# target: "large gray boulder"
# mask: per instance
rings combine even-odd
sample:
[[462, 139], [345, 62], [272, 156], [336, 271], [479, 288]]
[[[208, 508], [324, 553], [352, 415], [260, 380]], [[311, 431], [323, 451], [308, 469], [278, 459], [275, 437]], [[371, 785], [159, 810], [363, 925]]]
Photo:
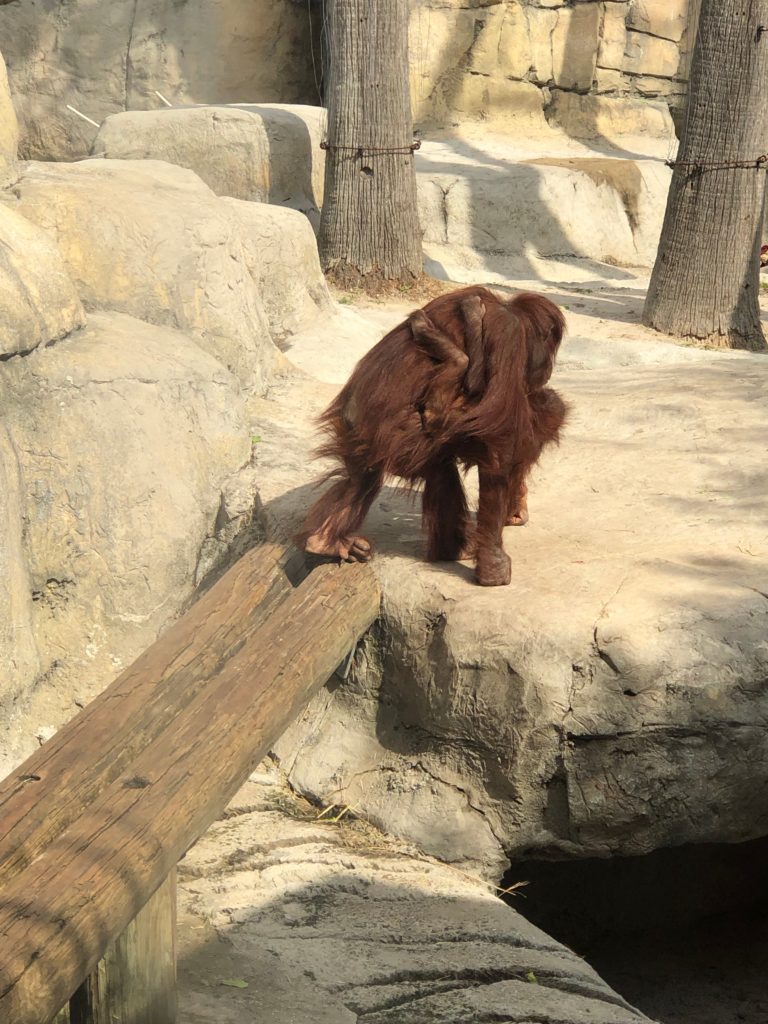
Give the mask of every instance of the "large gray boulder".
[[[508, 1024], [644, 1024], [648, 1019], [607, 986], [585, 961], [522, 918], [478, 879], [431, 860], [362, 823], [317, 821], [317, 809], [292, 796], [273, 773], [260, 773], [243, 788], [227, 810], [179, 865], [180, 1011], [187, 1024], [233, 1024], [258, 1019], [280, 1024], [459, 1024], [496, 1021]], [[240, 979], [245, 986], [223, 992], [223, 979]]]
[[0, 205], [0, 357], [30, 351], [39, 345], [58, 340], [84, 324], [84, 312], [73, 282], [65, 267], [62, 257], [52, 240], [45, 232], [8, 207]]
[[[701, 842], [740, 842], [768, 831], [768, 691], [767, 476], [764, 442], [768, 413], [768, 366], [759, 356], [723, 356], [651, 341], [639, 326], [585, 318], [565, 344], [556, 382], [574, 409], [561, 449], [548, 453], [531, 481], [532, 523], [504, 534], [514, 567], [511, 587], [491, 590], [475, 587], [469, 565], [424, 565], [417, 507], [391, 488], [385, 488], [367, 527], [379, 551], [374, 563], [384, 594], [382, 620], [358, 651], [349, 681], [324, 691], [276, 747], [294, 785], [325, 803], [348, 804], [392, 833], [405, 836], [436, 856], [499, 876], [506, 857], [639, 855], [664, 846]], [[306, 464], [314, 437], [312, 417], [334, 391], [298, 380], [260, 408], [260, 491], [274, 529], [291, 531], [314, 497], [308, 484], [324, 467]], [[298, 338], [290, 355], [305, 370], [322, 358], [323, 346], [315, 336], [307, 363]], [[338, 340], [332, 354], [337, 382], [344, 379], [360, 348], [346, 356]], [[595, 310], [628, 309], [627, 297], [596, 298]]]
[[13, 182], [17, 176], [17, 150], [19, 130], [15, 110], [11, 100], [5, 64], [0, 52], [0, 189]]
[[38, 727], [56, 727], [107, 684], [145, 648], [192, 594], [202, 549], [220, 524], [223, 492], [251, 459], [248, 419], [237, 379], [186, 334], [114, 313], [92, 313], [87, 327], [57, 344], [0, 363], [0, 619], [0, 776], [30, 750]]
[[193, 170], [217, 195], [287, 206], [305, 213], [316, 228], [323, 196], [324, 155], [320, 148], [327, 117], [322, 107], [273, 104], [218, 104], [151, 111], [130, 111], [109, 116], [103, 123], [93, 144], [92, 154], [106, 158], [163, 160]]
[[8, 200], [16, 211], [48, 231], [56, 243], [87, 307], [118, 310], [162, 326], [176, 327], [193, 332], [202, 347], [231, 370], [249, 392], [262, 391], [277, 356], [257, 284], [248, 269], [240, 227], [232, 213], [193, 172], [154, 161], [91, 160], [70, 164], [29, 164]]

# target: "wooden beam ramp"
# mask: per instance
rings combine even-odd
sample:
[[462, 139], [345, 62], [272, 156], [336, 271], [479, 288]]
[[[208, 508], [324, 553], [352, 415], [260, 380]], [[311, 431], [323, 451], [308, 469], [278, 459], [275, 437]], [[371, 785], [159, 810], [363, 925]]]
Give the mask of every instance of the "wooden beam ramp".
[[174, 1024], [176, 1018], [175, 971], [175, 865], [217, 817], [273, 743], [332, 674], [379, 614], [380, 593], [368, 566], [322, 564], [307, 575], [301, 556], [269, 543], [248, 552], [110, 686], [0, 784], [0, 1023], [43, 1024], [53, 1020], [85, 1024]]

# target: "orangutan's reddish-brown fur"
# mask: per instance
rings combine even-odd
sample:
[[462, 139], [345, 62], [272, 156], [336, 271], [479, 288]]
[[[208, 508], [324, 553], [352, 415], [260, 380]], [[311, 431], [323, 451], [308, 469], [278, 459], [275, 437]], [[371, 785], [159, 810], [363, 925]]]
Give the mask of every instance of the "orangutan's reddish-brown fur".
[[[427, 535], [427, 558], [436, 562], [475, 554], [477, 583], [487, 586], [510, 583], [510, 561], [502, 546], [503, 526], [527, 522], [526, 477], [546, 444], [557, 441], [566, 415], [566, 406], [556, 392], [547, 387], [564, 329], [562, 312], [545, 297], [527, 292], [507, 300], [480, 286], [465, 288], [436, 298], [386, 335], [358, 364], [346, 385], [320, 419], [328, 439], [317, 454], [336, 457], [342, 465], [329, 475], [341, 478], [310, 509], [297, 542], [308, 551], [348, 559], [367, 560], [372, 554], [371, 544], [357, 533], [386, 476], [399, 476], [410, 483], [423, 482], [422, 522]], [[480, 491], [477, 524], [473, 530], [458, 466], [478, 466]]]

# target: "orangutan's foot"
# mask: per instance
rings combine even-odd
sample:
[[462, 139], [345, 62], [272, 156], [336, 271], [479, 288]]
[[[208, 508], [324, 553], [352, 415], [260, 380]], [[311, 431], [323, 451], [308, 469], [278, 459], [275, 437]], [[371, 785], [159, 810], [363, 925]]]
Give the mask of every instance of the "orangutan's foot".
[[529, 513], [526, 506], [521, 506], [517, 511], [508, 513], [505, 525], [512, 526], [521, 526], [526, 524], [529, 520]]
[[501, 549], [492, 549], [488, 551], [480, 551], [478, 555], [475, 574], [477, 583], [482, 586], [505, 586], [511, 582], [511, 561], [508, 555]]
[[526, 484], [524, 482], [515, 495], [514, 492], [510, 497], [507, 516], [505, 525], [523, 526], [529, 521], [529, 516], [527, 499], [528, 491]]
[[308, 553], [338, 558], [344, 561], [353, 562], [351, 561], [366, 562], [372, 558], [373, 550], [371, 543], [364, 537], [355, 535], [349, 535], [337, 538], [331, 538], [320, 532], [309, 536], [304, 544], [304, 548]]

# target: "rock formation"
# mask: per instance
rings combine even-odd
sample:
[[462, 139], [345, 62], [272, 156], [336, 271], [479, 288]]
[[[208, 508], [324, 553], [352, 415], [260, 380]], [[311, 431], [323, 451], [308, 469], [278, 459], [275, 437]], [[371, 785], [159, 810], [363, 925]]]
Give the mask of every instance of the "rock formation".
[[14, 182], [17, 172], [17, 148], [19, 131], [16, 113], [11, 98], [5, 64], [2, 55], [0, 55], [0, 189]]
[[[46, 4], [0, 4], [0, 33], [22, 124], [22, 154], [28, 158], [69, 158], [87, 155], [97, 129], [67, 109], [67, 103], [98, 123], [117, 111], [161, 108], [158, 92], [174, 105], [229, 103], [317, 103], [321, 97], [324, 54], [319, 5], [277, 0], [252, 5], [239, 0], [192, 0], [176, 5], [153, 0], [116, 4], [103, 0], [51, 0]], [[515, 134], [540, 130], [548, 120], [576, 137], [601, 138], [607, 131], [625, 135], [658, 133], [668, 102], [677, 115], [682, 108], [699, 0], [415, 0], [410, 25], [412, 103], [417, 124], [428, 130], [470, 120], [494, 123]]]
[[250, 406], [285, 362], [277, 346], [334, 308], [320, 270], [311, 226], [302, 214], [284, 207], [219, 198], [191, 171], [163, 162], [98, 159], [69, 164], [17, 164], [15, 120], [4, 77], [0, 79], [0, 170], [5, 175], [0, 190], [0, 671], [0, 773], [9, 768], [127, 666], [178, 613], [203, 578], [232, 550], [260, 535]]
[[[533, 477], [530, 525], [504, 531], [514, 570], [511, 587], [491, 593], [474, 585], [470, 566], [423, 564], [418, 504], [387, 487], [368, 518], [384, 597], [381, 623], [359, 648], [347, 682], [335, 680], [278, 744], [277, 752], [294, 785], [323, 803], [347, 804], [391, 834], [402, 835], [437, 857], [499, 876], [506, 857], [639, 855], [660, 847], [703, 842], [738, 842], [767, 834], [768, 804], [762, 780], [768, 757], [767, 633], [765, 496], [768, 492], [764, 447], [768, 367], [760, 356], [733, 357], [656, 342], [634, 320], [629, 292], [606, 290], [595, 298], [552, 292], [572, 308], [555, 382], [574, 409], [560, 449], [548, 454]], [[314, 437], [311, 415], [327, 397], [298, 379], [281, 392], [282, 412], [274, 402], [261, 404], [260, 492], [270, 524], [284, 531], [300, 519], [313, 494], [308, 484], [322, 468], [305, 461]], [[298, 365], [343, 380], [360, 349], [348, 353], [331, 325], [333, 362], [315, 328], [306, 362], [300, 336], [290, 354]], [[592, 303], [593, 317], [578, 317], [578, 305]], [[613, 306], [615, 319], [599, 321], [595, 314]]]
[[[673, 129], [666, 106], [656, 111], [659, 139], [643, 139], [644, 151], [634, 154], [607, 145], [598, 153], [545, 125], [534, 139], [514, 142], [504, 135], [465, 128], [451, 136], [424, 142], [416, 157], [420, 218], [424, 232], [424, 249], [438, 275], [461, 280], [493, 271], [502, 276], [533, 277], [531, 261], [560, 259], [625, 266], [652, 266], [659, 236], [671, 174], [661, 158], [671, 144]], [[194, 171], [219, 195], [300, 209], [316, 226], [323, 194], [324, 155], [320, 147], [325, 112], [319, 107], [218, 106], [149, 112], [126, 112], [109, 117], [94, 141], [94, 155], [131, 161], [138, 158], [169, 161]], [[619, 110], [601, 107], [602, 99], [591, 97], [606, 138], [618, 137], [610, 119]], [[632, 106], [640, 108], [646, 124], [652, 113], [636, 100], [626, 100], [622, 118]], [[553, 102], [568, 103], [573, 95], [563, 92]]]
[[[180, 939], [180, 1016], [190, 1024], [235, 1024], [258, 1017], [274, 1024], [442, 1024], [499, 1020], [511, 1024], [546, 1021], [552, 1024], [649, 1024], [648, 1019], [619, 996], [578, 956], [529, 923], [477, 879], [421, 855], [411, 847], [383, 835], [362, 822], [318, 820], [318, 810], [288, 793], [275, 773], [259, 772], [240, 792], [226, 813], [179, 865]], [[236, 979], [235, 987], [222, 988], [222, 979]]]

